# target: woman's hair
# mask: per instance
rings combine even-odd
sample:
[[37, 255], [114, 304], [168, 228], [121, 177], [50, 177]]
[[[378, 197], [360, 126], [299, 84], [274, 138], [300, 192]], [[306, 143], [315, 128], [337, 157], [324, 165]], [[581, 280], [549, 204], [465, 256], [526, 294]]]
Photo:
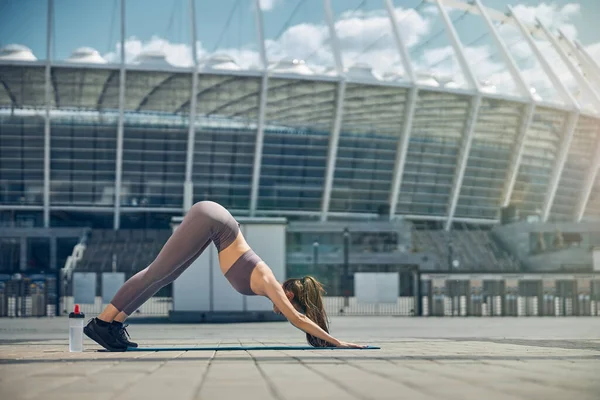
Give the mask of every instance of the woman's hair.
[[[284, 290], [293, 293], [292, 303], [296, 305], [306, 316], [320, 327], [326, 332], [329, 333], [328, 321], [322, 297], [325, 292], [323, 287], [313, 276], [306, 276], [300, 279], [295, 278], [286, 280], [282, 285]], [[333, 345], [323, 340], [306, 333], [308, 343], [315, 347], [331, 347]]]

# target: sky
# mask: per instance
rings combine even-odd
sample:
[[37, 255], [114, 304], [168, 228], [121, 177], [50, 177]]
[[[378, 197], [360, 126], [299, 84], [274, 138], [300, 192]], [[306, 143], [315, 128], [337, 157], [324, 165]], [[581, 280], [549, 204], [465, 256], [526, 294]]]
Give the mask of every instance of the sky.
[[[316, 72], [325, 72], [334, 67], [330, 36], [326, 23], [322, 0], [260, 0], [268, 58], [270, 63], [289, 58], [301, 58]], [[331, 0], [344, 67], [362, 63], [368, 65], [381, 75], [391, 71], [404, 72], [392, 35], [383, 0]], [[189, 0], [126, 0], [126, 60], [133, 63], [142, 51], [159, 50], [166, 54], [167, 61], [176, 66], [191, 66], [191, 38]], [[74, 49], [85, 46], [94, 48], [109, 62], [119, 62], [120, 14], [120, 0], [54, 0], [53, 48], [51, 54], [54, 60], [66, 60]], [[253, 0], [195, 0], [198, 57], [202, 59], [216, 53], [228, 53], [242, 68], [256, 68], [260, 65], [259, 50]], [[430, 71], [461, 83], [465, 78], [436, 7], [430, 3], [419, 0], [392, 0], [402, 35], [409, 49], [412, 64], [417, 71]], [[531, 24], [537, 16], [552, 30], [561, 29], [568, 36], [581, 42], [596, 61], [600, 63], [600, 34], [597, 25], [600, 9], [600, 0], [555, 0], [551, 1], [517, 0], [481, 0], [485, 6], [504, 12], [511, 3], [517, 14]], [[492, 82], [508, 92], [517, 90], [491, 34], [480, 17], [447, 9], [478, 80]], [[0, 46], [16, 43], [28, 46], [38, 59], [46, 59], [47, 0], [0, 0]], [[508, 24], [497, 27], [529, 84], [539, 92], [549, 92], [549, 77], [539, 73], [540, 67], [530, 48], [515, 27]], [[571, 88], [577, 90], [575, 80], [548, 43], [540, 43], [541, 49]]]

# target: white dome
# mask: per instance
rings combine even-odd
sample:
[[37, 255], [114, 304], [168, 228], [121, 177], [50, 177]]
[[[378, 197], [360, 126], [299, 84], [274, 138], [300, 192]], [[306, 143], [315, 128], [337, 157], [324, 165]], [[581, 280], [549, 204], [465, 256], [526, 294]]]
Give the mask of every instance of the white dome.
[[449, 81], [443, 85], [446, 88], [456, 89], [461, 87], [458, 83], [453, 80]]
[[430, 86], [439, 87], [440, 85], [434, 74], [433, 74], [429, 72], [417, 72], [416, 75], [416, 79], [418, 84]]
[[397, 71], [388, 71], [383, 74], [383, 80], [388, 81], [399, 81], [404, 79], [403, 73], [400, 71], [395, 70]]
[[375, 75], [371, 66], [362, 63], [358, 63], [350, 67], [346, 71], [346, 73], [349, 78], [352, 78], [366, 80], [379, 80], [379, 78]]
[[488, 81], [484, 81], [480, 82], [480, 87], [481, 91], [488, 93], [495, 93], [497, 92], [497, 88], [492, 82]]
[[530, 92], [535, 101], [539, 101], [543, 100], [541, 96], [538, 94], [536, 89], [532, 87], [531, 89], [530, 87]]
[[282, 59], [272, 67], [273, 70], [280, 73], [287, 73], [305, 75], [314, 75], [314, 71], [313, 71], [306, 65], [304, 60], [296, 59]]
[[202, 60], [199, 65], [200, 68], [214, 69], [217, 70], [240, 70], [241, 68], [235, 61], [232, 57], [226, 54], [215, 54]]
[[95, 64], [106, 64], [106, 60], [99, 54], [97, 50], [87, 47], [82, 47], [73, 51], [70, 58], [67, 59], [68, 62], [86, 63]]
[[332, 67], [328, 67], [323, 70], [323, 75], [333, 77], [338, 75], [336, 68]]
[[460, 85], [456, 82], [452, 76], [437, 76], [436, 79], [439, 84], [443, 87], [445, 88], [449, 88], [453, 89], [460, 88]]
[[0, 60], [23, 61], [37, 61], [37, 59], [29, 48], [25, 46], [17, 44], [10, 44], [0, 49]]
[[168, 67], [172, 65], [166, 60], [166, 55], [162, 51], [156, 50], [154, 51], [146, 51], [139, 54], [136, 58], [136, 63], [143, 65], [149, 65], [159, 67]]

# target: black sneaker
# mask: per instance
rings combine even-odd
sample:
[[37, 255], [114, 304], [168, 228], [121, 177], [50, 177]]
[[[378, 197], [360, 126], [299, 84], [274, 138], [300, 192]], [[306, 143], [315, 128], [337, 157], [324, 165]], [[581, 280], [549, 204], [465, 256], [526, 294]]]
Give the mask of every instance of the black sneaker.
[[131, 337], [126, 329], [128, 325], [114, 320], [111, 324], [111, 332], [117, 340], [118, 342], [127, 347], [138, 347], [138, 344], [130, 341], [127, 339]]
[[92, 318], [84, 329], [84, 333], [91, 339], [109, 351], [126, 351], [127, 346], [120, 342], [115, 336], [113, 327], [111, 324], [102, 321], [98, 322], [97, 318]]

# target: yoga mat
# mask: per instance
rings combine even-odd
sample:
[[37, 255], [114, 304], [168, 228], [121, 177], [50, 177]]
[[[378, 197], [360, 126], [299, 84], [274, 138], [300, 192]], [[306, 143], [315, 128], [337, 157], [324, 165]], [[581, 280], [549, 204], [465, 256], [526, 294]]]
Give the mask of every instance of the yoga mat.
[[310, 346], [223, 346], [221, 347], [140, 347], [136, 348], [130, 347], [125, 351], [238, 351], [261, 350], [371, 350], [380, 349], [380, 347], [368, 346], [362, 349], [356, 348], [349, 348], [329, 347], [317, 348]]

